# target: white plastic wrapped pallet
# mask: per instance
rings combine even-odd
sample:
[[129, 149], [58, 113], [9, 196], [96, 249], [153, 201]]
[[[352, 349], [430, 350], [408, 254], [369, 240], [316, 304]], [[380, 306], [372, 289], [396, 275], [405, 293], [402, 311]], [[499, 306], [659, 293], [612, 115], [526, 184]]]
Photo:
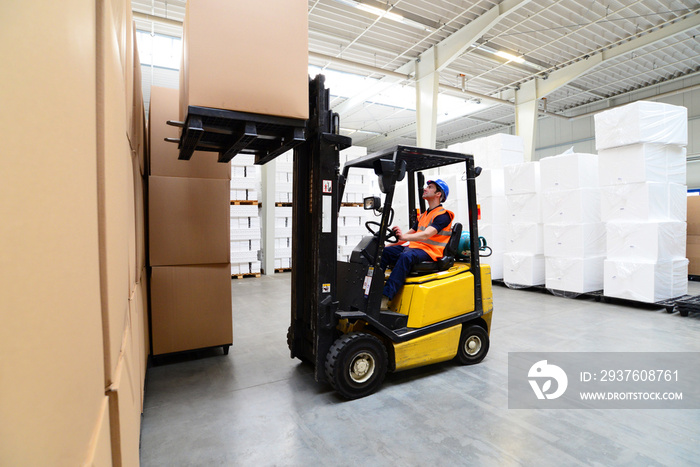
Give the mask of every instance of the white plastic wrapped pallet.
[[584, 293], [601, 290], [603, 287], [603, 275], [602, 273], [605, 256], [578, 257], [545, 257], [545, 286], [550, 290], [578, 293]]
[[[606, 232], [604, 223], [550, 223], [544, 224], [543, 231], [544, 254], [548, 257], [553, 257], [584, 258], [605, 255], [606, 241]], [[601, 264], [601, 277], [602, 275], [602, 262]]]
[[544, 256], [540, 254], [522, 253], [503, 253], [504, 282], [510, 287], [527, 286], [533, 286], [545, 284], [545, 263]]
[[650, 143], [642, 143], [608, 149], [599, 151], [599, 174], [601, 186], [617, 185], [634, 183], [653, 182], [686, 184], [686, 148], [681, 146]]

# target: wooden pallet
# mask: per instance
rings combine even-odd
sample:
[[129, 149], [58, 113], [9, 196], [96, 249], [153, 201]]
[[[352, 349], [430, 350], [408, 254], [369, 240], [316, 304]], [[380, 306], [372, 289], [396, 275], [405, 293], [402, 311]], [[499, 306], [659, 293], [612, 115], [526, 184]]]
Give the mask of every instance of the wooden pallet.
[[342, 202], [341, 205], [341, 207], [364, 207], [364, 203], [356, 203]]
[[276, 273], [287, 272], [291, 272], [292, 268], [276, 268], [275, 271]]
[[230, 203], [232, 205], [258, 205], [259, 202], [256, 200], [231, 200]]
[[240, 274], [233, 274], [231, 275], [232, 279], [241, 279], [245, 277], [257, 277], [257, 278], [261, 277], [261, 273], [244, 273]]
[[275, 206], [280, 207], [292, 207], [292, 204], [294, 203], [288, 202], [275, 202]]

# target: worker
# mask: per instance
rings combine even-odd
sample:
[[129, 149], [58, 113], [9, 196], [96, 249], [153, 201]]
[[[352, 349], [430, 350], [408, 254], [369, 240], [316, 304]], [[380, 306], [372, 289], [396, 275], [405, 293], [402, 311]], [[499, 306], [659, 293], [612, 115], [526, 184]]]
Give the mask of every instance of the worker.
[[[397, 225], [392, 228], [398, 238], [398, 242], [385, 247], [381, 258], [381, 267], [385, 270], [388, 265], [394, 265], [390, 275], [384, 285], [382, 301], [380, 309], [388, 310], [388, 303], [402, 287], [408, 274], [411, 270], [414, 264], [425, 261], [435, 261], [442, 257], [444, 249], [447, 244], [451, 234], [451, 228], [454, 214], [443, 207], [441, 203], [447, 199], [449, 192], [447, 184], [442, 179], [428, 180], [424, 188], [422, 197], [427, 203], [428, 209], [420, 215], [410, 230], [404, 234]], [[406, 242], [410, 243], [406, 246], [402, 245]]]

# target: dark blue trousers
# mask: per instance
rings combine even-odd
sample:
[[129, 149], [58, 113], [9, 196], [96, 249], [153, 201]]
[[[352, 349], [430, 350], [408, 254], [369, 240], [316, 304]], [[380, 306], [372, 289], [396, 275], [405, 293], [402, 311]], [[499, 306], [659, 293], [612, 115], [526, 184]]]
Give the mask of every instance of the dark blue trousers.
[[384, 286], [383, 295], [387, 296], [389, 299], [393, 299], [396, 294], [403, 286], [407, 276], [413, 265], [419, 262], [432, 260], [430, 255], [423, 250], [416, 248], [410, 248], [398, 245], [394, 245], [385, 248], [382, 255], [381, 264], [382, 269], [386, 270], [387, 266], [394, 264], [392, 271]]

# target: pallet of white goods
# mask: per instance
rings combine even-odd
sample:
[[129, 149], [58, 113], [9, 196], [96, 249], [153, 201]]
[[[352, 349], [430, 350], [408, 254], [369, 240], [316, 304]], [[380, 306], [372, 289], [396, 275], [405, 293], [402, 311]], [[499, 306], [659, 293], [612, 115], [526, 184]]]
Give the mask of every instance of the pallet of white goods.
[[553, 223], [597, 223], [601, 222], [601, 192], [602, 188], [581, 188], [581, 189], [541, 192], [542, 222], [546, 224]]
[[540, 162], [527, 162], [525, 163], [518, 163], [505, 166], [503, 170], [504, 174], [504, 187], [506, 195], [519, 194], [535, 193], [540, 191]]
[[249, 251], [245, 252], [237, 251], [239, 252], [231, 252], [230, 259], [231, 263], [248, 263], [254, 261], [259, 261], [258, 254], [258, 250], [253, 251]]
[[493, 251], [490, 256], [481, 258], [480, 260], [482, 264], [488, 264], [491, 269], [491, 278], [495, 280], [499, 280], [503, 279], [503, 252]]
[[687, 213], [687, 186], [671, 183], [644, 182], [624, 185], [606, 186], [601, 188], [601, 219], [605, 222], [618, 220], [623, 221], [686, 221]]
[[[656, 262], [626, 261], [609, 260], [604, 261], [604, 296], [625, 299], [648, 303], [652, 303], [673, 298], [675, 293], [683, 286], [673, 283], [679, 279], [674, 274], [674, 261]], [[687, 275], [683, 279], [687, 285]]]
[[[282, 248], [278, 249], [275, 249], [275, 258], [290, 258], [292, 254], [291, 248]], [[286, 266], [281, 266], [284, 267]]]
[[654, 182], [686, 184], [687, 173], [686, 148], [681, 146], [674, 145], [647, 143], [642, 143], [620, 147], [607, 149], [599, 151], [599, 170], [600, 184], [604, 186], [646, 182]]
[[524, 193], [522, 194], [510, 194], [506, 195], [507, 218], [509, 223], [512, 222], [542, 222], [542, 206], [540, 193]]
[[[486, 242], [487, 246], [491, 248], [493, 252], [505, 252], [506, 248], [506, 234], [507, 224], [493, 224], [480, 221], [478, 223], [478, 233], [479, 237], [483, 237]], [[468, 230], [468, 226], [463, 224], [463, 232]]]
[[338, 248], [339, 255], [343, 256], [347, 256], [351, 255], [355, 247], [355, 245], [339, 245]]
[[486, 197], [478, 199], [480, 215], [481, 215], [481, 220], [487, 223], [498, 224], [506, 224], [509, 220], [508, 206], [506, 196], [493, 196], [491, 197]]
[[278, 161], [277, 160], [275, 170], [276, 168], [276, 172], [292, 173], [293, 171], [293, 162], [291, 161]]
[[258, 205], [254, 204], [247, 205], [239, 204], [232, 204], [230, 207], [230, 217], [258, 217]]
[[600, 150], [640, 143], [656, 143], [688, 146], [688, 109], [684, 106], [679, 106], [658, 102], [638, 101], [623, 106], [600, 112], [594, 116], [595, 130], [596, 150]]
[[529, 223], [513, 222], [506, 225], [506, 240], [505, 253], [527, 253], [537, 255], [544, 253], [543, 244], [543, 225], [540, 223]]
[[503, 281], [510, 287], [514, 288], [544, 285], [545, 281], [545, 261], [543, 255], [539, 255], [524, 253], [503, 253]]
[[260, 186], [260, 180], [253, 177], [232, 177], [230, 182], [231, 188], [236, 190], [255, 189]]
[[255, 154], [242, 154], [240, 153], [231, 159], [231, 163], [232, 167], [239, 166], [253, 166], [255, 162]]
[[230, 243], [230, 248], [231, 254], [239, 252], [247, 252], [251, 250], [250, 245], [251, 240], [231, 240]]
[[686, 257], [686, 241], [687, 223], [678, 221], [654, 222], [611, 221], [606, 223], [607, 253], [607, 259], [637, 261], [651, 261], [658, 262], [682, 259]]
[[261, 262], [259, 261], [253, 261], [250, 263], [250, 267], [251, 273], [260, 273], [261, 271]]
[[288, 227], [275, 227], [275, 231], [274, 234], [276, 238], [289, 237], [293, 236], [292, 235], [292, 227], [290, 226]]
[[290, 206], [276, 206], [274, 210], [275, 217], [292, 217], [293, 213], [292, 212], [292, 207]]
[[564, 257], [545, 257], [545, 284], [546, 288], [560, 291], [578, 293], [585, 293], [603, 290], [603, 264], [605, 259], [604, 255], [586, 258]]
[[[357, 226], [338, 226], [338, 235], [351, 236], [363, 236], [370, 235], [369, 230], [363, 225]], [[376, 230], [378, 228], [375, 226], [372, 227]]]
[[483, 150], [492, 151], [504, 150], [523, 153], [524, 151], [524, 141], [521, 136], [502, 133], [498, 133], [490, 136], [483, 137], [473, 141], [476, 144], [481, 146]]
[[484, 197], [497, 196], [505, 196], [504, 177], [504, 169], [483, 169], [480, 175], [476, 179], [476, 191], [477, 199], [480, 199]]
[[601, 256], [605, 255], [606, 245], [606, 231], [604, 223], [600, 222], [598, 223], [554, 223], [544, 224], [543, 229], [543, 245], [545, 257], [588, 257]]
[[366, 213], [371, 213], [371, 211], [364, 210], [363, 206], [342, 206], [339, 211], [339, 217], [348, 216], [364, 216], [368, 214]]
[[249, 228], [247, 229], [230, 229], [230, 240], [246, 240], [261, 239], [261, 231], [258, 229], [253, 229]]
[[547, 157], [540, 160], [540, 182], [542, 191], [556, 191], [585, 188], [597, 188], [600, 184], [599, 180], [598, 161], [598, 155], [583, 153], [574, 153], [572, 154], [564, 154], [551, 157]]

